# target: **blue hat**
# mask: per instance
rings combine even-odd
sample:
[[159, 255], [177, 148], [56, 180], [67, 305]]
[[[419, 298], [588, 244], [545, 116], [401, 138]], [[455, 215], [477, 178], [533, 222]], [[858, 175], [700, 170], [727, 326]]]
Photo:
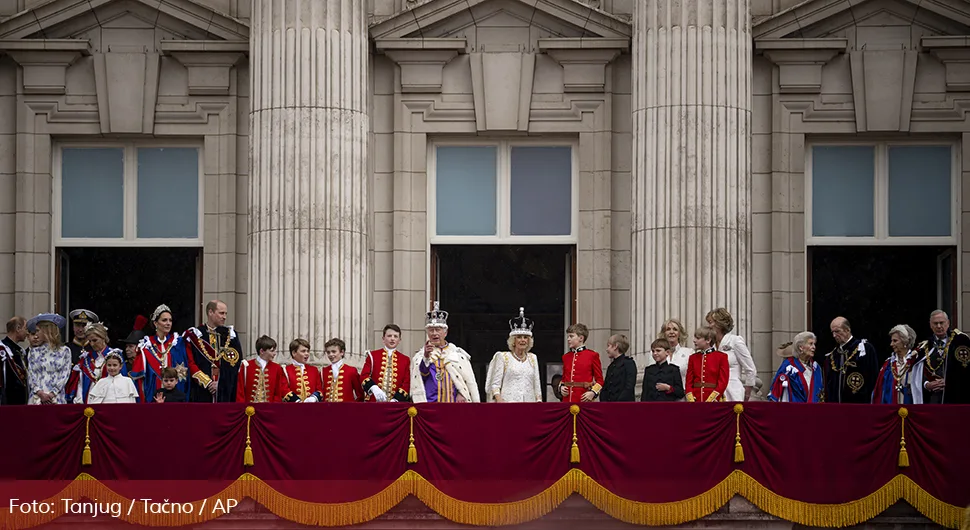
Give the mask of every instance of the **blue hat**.
[[38, 323], [42, 321], [48, 321], [54, 323], [59, 328], [64, 328], [66, 321], [63, 317], [55, 313], [43, 313], [31, 318], [27, 323], [27, 328], [30, 333], [36, 333]]

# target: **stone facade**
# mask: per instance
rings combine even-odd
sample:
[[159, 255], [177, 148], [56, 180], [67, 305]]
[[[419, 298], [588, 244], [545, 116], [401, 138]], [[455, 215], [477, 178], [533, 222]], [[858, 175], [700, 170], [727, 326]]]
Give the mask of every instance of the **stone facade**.
[[[310, 336], [317, 345], [329, 336], [343, 336], [354, 354], [376, 343], [386, 321], [402, 325], [407, 350], [420, 343], [430, 294], [429, 153], [435, 142], [452, 139], [554, 138], [574, 144], [578, 166], [576, 319], [590, 325], [592, 344], [603, 344], [610, 333], [628, 333], [639, 364], [645, 365], [650, 338], [665, 317], [681, 317], [689, 327], [700, 323], [706, 309], [725, 304], [736, 316], [738, 332], [749, 339], [762, 380], [773, 372], [773, 347], [807, 326], [807, 155], [815, 140], [942, 140], [957, 144], [957, 227], [970, 225], [969, 179], [970, 175], [970, 5], [960, 0], [708, 0], [640, 3], [633, 0], [318, 0], [0, 0], [0, 314], [36, 314], [54, 306], [56, 150], [61, 140], [198, 140], [203, 152], [202, 297], [225, 299], [246, 345], [259, 333]], [[957, 231], [959, 305], [970, 302], [968, 247]]]

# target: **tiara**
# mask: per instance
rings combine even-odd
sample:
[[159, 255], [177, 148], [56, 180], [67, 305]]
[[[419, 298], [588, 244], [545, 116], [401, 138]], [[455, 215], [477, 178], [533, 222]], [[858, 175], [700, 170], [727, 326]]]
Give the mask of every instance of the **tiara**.
[[519, 316], [509, 320], [510, 332], [510, 336], [532, 336], [532, 330], [534, 326], [534, 321], [525, 317], [524, 314], [524, 307], [519, 307]]
[[165, 304], [160, 304], [154, 311], [151, 316], [151, 321], [156, 322], [159, 317], [163, 312], [167, 312], [171, 313], [171, 309]]

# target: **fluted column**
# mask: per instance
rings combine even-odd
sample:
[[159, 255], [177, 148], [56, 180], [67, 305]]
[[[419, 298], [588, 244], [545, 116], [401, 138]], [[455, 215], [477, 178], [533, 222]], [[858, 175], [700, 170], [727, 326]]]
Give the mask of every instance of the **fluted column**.
[[282, 351], [294, 337], [309, 339], [317, 362], [329, 337], [340, 337], [347, 343], [349, 360], [366, 349], [368, 262], [368, 193], [366, 168], [368, 60], [366, 3], [359, 0], [253, 0], [250, 53], [252, 80], [252, 174], [250, 184], [250, 322], [252, 338], [266, 333], [278, 341]]
[[746, 334], [751, 317], [751, 256], [750, 165], [751, 53], [749, 0], [658, 0], [635, 3], [633, 50], [633, 98], [634, 120], [633, 181], [632, 328], [633, 348], [639, 367], [648, 363], [649, 345], [665, 318], [681, 318], [691, 335], [709, 309], [724, 305], [735, 317], [737, 331]]

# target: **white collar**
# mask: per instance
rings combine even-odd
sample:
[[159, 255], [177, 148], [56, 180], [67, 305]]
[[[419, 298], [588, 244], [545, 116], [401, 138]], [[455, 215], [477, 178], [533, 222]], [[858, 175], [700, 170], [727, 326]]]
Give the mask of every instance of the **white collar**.
[[386, 356], [392, 356], [393, 354], [396, 350], [392, 349], [388, 349], [386, 346], [383, 348]]
[[265, 369], [266, 365], [269, 362], [264, 359], [260, 357], [256, 357], [256, 360], [260, 368], [261, 369]]
[[335, 363], [331, 364], [331, 367], [334, 371], [335, 372], [340, 369], [344, 362], [343, 358]]
[[294, 360], [296, 359], [291, 359], [291, 364], [298, 367], [303, 368], [304, 366], [304, 364], [297, 361]]

